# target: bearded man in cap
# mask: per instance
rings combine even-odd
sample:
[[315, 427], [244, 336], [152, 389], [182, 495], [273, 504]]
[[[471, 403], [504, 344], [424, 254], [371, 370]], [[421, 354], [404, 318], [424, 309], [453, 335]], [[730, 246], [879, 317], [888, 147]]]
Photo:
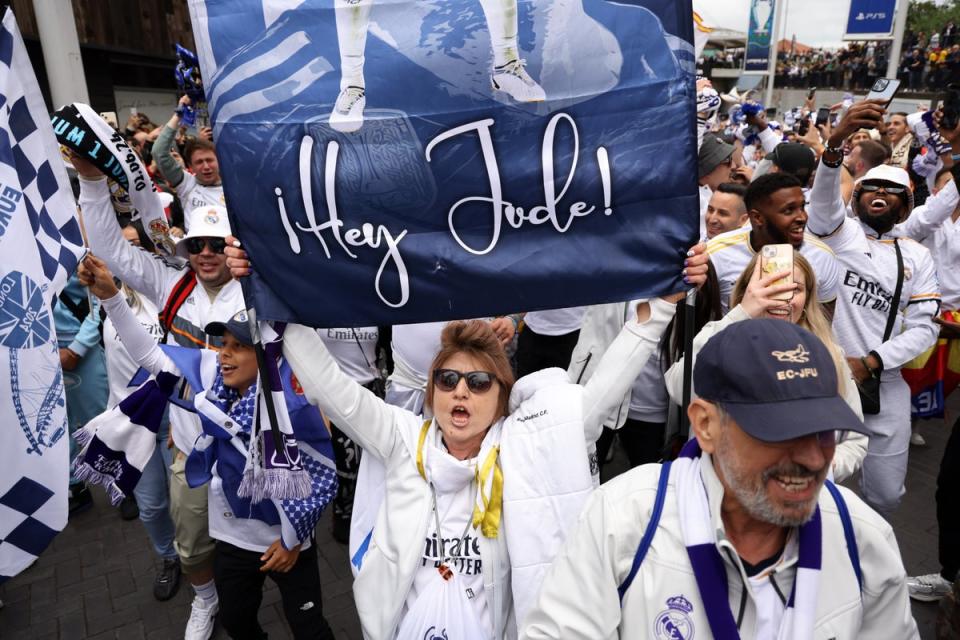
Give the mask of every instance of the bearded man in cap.
[[[841, 191], [842, 146], [845, 138], [859, 129], [879, 126], [885, 110], [878, 101], [865, 101], [852, 106], [829, 138], [811, 192], [807, 227], [833, 250], [844, 269], [833, 327], [861, 392], [870, 443], [862, 470], [861, 485], [866, 501], [883, 515], [890, 515], [898, 506], [903, 495], [910, 436], [910, 392], [899, 371], [902, 366], [931, 347], [937, 341], [938, 329], [933, 320], [940, 307], [940, 292], [933, 260], [927, 248], [912, 240], [896, 236], [895, 227], [909, 216], [914, 204], [909, 177], [903, 169], [887, 165], [872, 168], [855, 185], [851, 205], [856, 218], [847, 217]], [[940, 132], [951, 137], [957, 132]]]
[[892, 528], [853, 493], [825, 480], [835, 451], [834, 429], [864, 432], [864, 426], [840, 396], [837, 368], [823, 342], [794, 323], [773, 319], [737, 322], [711, 338], [699, 353], [693, 373], [698, 396], [687, 409], [695, 439], [687, 443], [677, 460], [664, 465], [643, 465], [601, 486], [593, 495], [546, 576], [536, 604], [520, 625], [522, 640], [562, 639], [566, 640], [712, 638], [722, 639], [793, 640], [816, 638], [919, 638], [907, 595], [904, 569]]

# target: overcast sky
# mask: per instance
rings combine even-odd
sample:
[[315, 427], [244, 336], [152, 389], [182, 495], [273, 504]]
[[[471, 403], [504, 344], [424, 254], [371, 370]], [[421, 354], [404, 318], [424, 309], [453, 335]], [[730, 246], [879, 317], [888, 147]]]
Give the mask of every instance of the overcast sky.
[[[780, 0], [787, 3], [787, 13], [785, 27], [781, 37], [788, 40], [796, 33], [798, 42], [814, 46], [842, 46], [842, 38], [849, 9], [849, 0]], [[750, 0], [694, 0], [694, 6], [710, 26], [729, 28], [746, 32], [748, 25], [748, 15]]]

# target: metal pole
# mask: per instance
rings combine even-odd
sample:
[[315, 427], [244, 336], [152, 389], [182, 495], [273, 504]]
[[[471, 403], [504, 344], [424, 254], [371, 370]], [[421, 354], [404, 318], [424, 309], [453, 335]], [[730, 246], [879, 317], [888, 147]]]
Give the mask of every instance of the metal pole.
[[775, 0], [774, 9], [774, 16], [771, 37], [770, 53], [768, 57], [768, 71], [767, 84], [764, 103], [764, 106], [768, 108], [773, 106], [773, 95], [780, 37], [781, 32], [785, 21], [786, 7], [786, 0]]
[[34, 7], [53, 108], [57, 109], [61, 106], [75, 102], [89, 104], [89, 96], [85, 79], [73, 9], [72, 0], [33, 0]]
[[898, 74], [899, 62], [901, 57], [907, 22], [909, 2], [909, 0], [898, 0], [895, 12], [895, 17], [893, 39], [890, 49], [888, 64], [886, 75], [887, 78], [897, 78]]
[[683, 356], [684, 360], [683, 371], [682, 404], [680, 408], [680, 433], [683, 444], [689, 438], [689, 420], [687, 409], [691, 401], [692, 392], [693, 352], [693, 343], [696, 330], [696, 305], [697, 289], [693, 288], [687, 294], [684, 305], [684, 339]]

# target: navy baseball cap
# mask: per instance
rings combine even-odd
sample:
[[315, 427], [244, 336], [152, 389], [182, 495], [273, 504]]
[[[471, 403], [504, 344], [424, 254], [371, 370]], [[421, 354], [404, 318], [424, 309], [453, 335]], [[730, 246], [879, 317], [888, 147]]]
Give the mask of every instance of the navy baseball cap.
[[773, 319], [755, 319], [735, 323], [711, 338], [698, 354], [694, 369], [694, 387], [698, 396], [720, 405], [747, 434], [761, 441], [779, 442], [832, 430], [847, 430], [868, 434], [863, 423], [839, 394], [836, 366], [827, 347], [812, 333], [788, 321]]
[[248, 315], [245, 310], [241, 310], [226, 322], [212, 322], [207, 324], [204, 331], [211, 336], [223, 336], [224, 332], [228, 332], [241, 343], [249, 346], [253, 346], [253, 341], [250, 331], [248, 321]]

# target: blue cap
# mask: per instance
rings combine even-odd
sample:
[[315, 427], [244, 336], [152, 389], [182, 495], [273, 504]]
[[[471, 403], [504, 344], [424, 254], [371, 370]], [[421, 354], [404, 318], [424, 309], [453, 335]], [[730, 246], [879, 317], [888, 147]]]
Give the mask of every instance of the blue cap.
[[204, 331], [211, 336], [223, 336], [225, 332], [228, 332], [241, 343], [249, 346], [253, 346], [253, 339], [252, 339], [248, 322], [248, 315], [245, 310], [241, 310], [234, 315], [231, 319], [226, 322], [212, 322], [207, 324]]
[[832, 430], [848, 430], [868, 434], [863, 423], [839, 394], [836, 366], [827, 347], [812, 333], [789, 321], [773, 319], [757, 319], [735, 323], [711, 338], [698, 354], [694, 369], [694, 387], [699, 397], [721, 405], [743, 431], [760, 441], [779, 442]]

